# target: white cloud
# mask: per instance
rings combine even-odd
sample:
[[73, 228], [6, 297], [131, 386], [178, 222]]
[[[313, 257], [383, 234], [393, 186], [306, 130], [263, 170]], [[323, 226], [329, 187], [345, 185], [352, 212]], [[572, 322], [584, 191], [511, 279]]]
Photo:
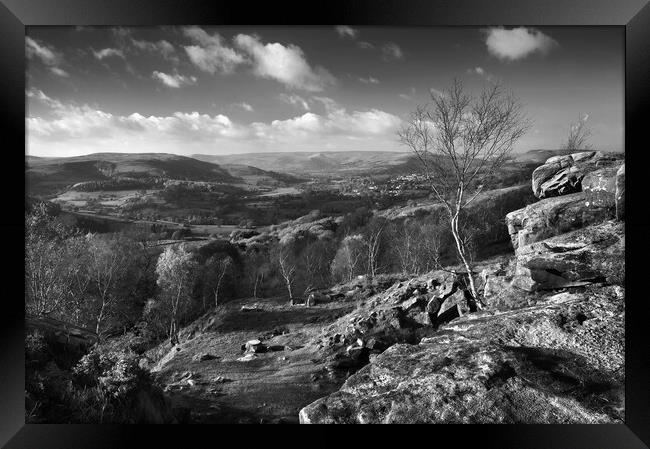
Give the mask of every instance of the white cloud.
[[486, 70], [479, 66], [473, 68], [467, 69], [467, 73], [471, 75], [477, 75], [483, 77], [487, 80], [489, 81], [493, 81], [494, 80], [494, 76], [490, 73], [489, 74]]
[[249, 112], [254, 112], [254, 108], [249, 104], [245, 102], [240, 103], [234, 104], [239, 107]]
[[356, 44], [361, 48], [364, 49], [373, 49], [374, 47], [374, 45], [368, 42], [364, 41], [360, 41]]
[[405, 100], [410, 101], [412, 100], [412, 97], [406, 94], [402, 93], [398, 95], [401, 98]]
[[51, 48], [44, 44], [41, 44], [29, 37], [26, 37], [26, 49], [28, 57], [36, 57], [40, 59], [44, 64], [50, 66], [55, 65], [59, 63], [61, 58], [59, 54], [57, 53]]
[[197, 78], [193, 76], [186, 76], [176, 73], [172, 75], [157, 71], [152, 72], [152, 78], [156, 79], [166, 86], [173, 88], [179, 88], [183, 86], [196, 84]]
[[253, 123], [252, 126], [255, 134], [258, 138], [275, 140], [291, 141], [316, 138], [328, 138], [334, 136], [344, 136], [348, 138], [364, 138], [381, 135], [392, 135], [401, 123], [401, 119], [395, 115], [376, 109], [348, 112], [344, 108], [336, 107], [330, 107], [325, 114], [318, 114], [311, 112], [307, 112], [303, 115], [285, 120], [274, 120], [270, 124], [258, 123]]
[[544, 53], [548, 52], [553, 46], [558, 44], [555, 40], [538, 30], [531, 28], [520, 27], [507, 30], [508, 29], [501, 28], [489, 28], [486, 32], [486, 44], [489, 52], [498, 58], [512, 61], [521, 59], [535, 52]]
[[252, 62], [254, 74], [262, 78], [273, 79], [282, 83], [289, 88], [295, 88], [313, 92], [322, 91], [324, 87], [335, 82], [335, 78], [325, 69], [321, 67], [312, 68], [308, 63], [301, 48], [291, 44], [285, 46], [279, 43], [271, 43], [263, 44], [257, 36], [239, 34], [234, 39], [236, 46], [247, 53]]
[[67, 155], [101, 151], [116, 151], [139, 152], [146, 151], [192, 153], [222, 147], [241, 151], [286, 149], [288, 145], [315, 150], [319, 148], [346, 149], [398, 148], [394, 144], [394, 133], [401, 122], [400, 118], [387, 112], [376, 109], [349, 112], [324, 96], [317, 100], [329, 105], [324, 113], [308, 112], [288, 119], [246, 124], [233, 122], [228, 116], [220, 114], [214, 115], [197, 112], [175, 112], [169, 115], [148, 116], [135, 112], [128, 115], [113, 114], [87, 105], [65, 104], [49, 97], [40, 90], [34, 89], [27, 92], [30, 101], [38, 101], [50, 109], [51, 114], [46, 117], [30, 116], [26, 119], [28, 135], [28, 154]]
[[378, 79], [371, 76], [367, 78], [366, 78], [361, 77], [357, 79], [363, 83], [368, 84], [378, 84], [380, 83]]
[[131, 41], [134, 46], [140, 50], [152, 52], [161, 54], [164, 58], [169, 59], [172, 57], [175, 52], [175, 48], [172, 44], [165, 40], [161, 40], [154, 42], [144, 40], [140, 40], [132, 39]]
[[403, 59], [403, 52], [397, 44], [393, 42], [389, 42], [385, 44], [381, 47], [382, 54], [382, 58], [387, 61], [392, 60], [399, 59]]
[[184, 46], [185, 51], [192, 63], [202, 70], [212, 74], [219, 72], [224, 73], [232, 73], [236, 67], [246, 62], [246, 58], [232, 48], [225, 45], [221, 36], [217, 33], [211, 35], [201, 28], [197, 27], [188, 27], [183, 30], [184, 34], [195, 42], [197, 45]]
[[447, 95], [445, 92], [438, 89], [432, 87], [432, 88], [429, 89], [430, 94], [434, 96], [443, 96], [443, 97]]
[[31, 59], [35, 58], [41, 61], [55, 75], [63, 77], [67, 77], [70, 75], [65, 70], [59, 67], [63, 62], [63, 58], [61, 54], [53, 49], [53, 47], [48, 46], [29, 37], [26, 37], [26, 51], [27, 57]]
[[144, 116], [136, 112], [127, 116], [123, 115], [116, 115], [84, 105], [64, 104], [49, 97], [39, 90], [31, 90], [27, 96], [41, 102], [52, 109], [53, 118], [29, 117], [27, 121], [28, 134], [29, 138], [48, 142], [57, 141], [67, 141], [83, 139], [98, 143], [107, 139], [132, 139], [132, 142], [141, 141], [158, 142], [162, 139], [171, 139], [183, 141], [187, 139], [206, 140], [218, 138], [239, 138], [245, 136], [247, 131], [243, 128], [234, 124], [227, 116], [219, 114], [214, 116], [197, 112], [176, 112], [168, 116]]
[[296, 94], [280, 94], [280, 99], [285, 102], [294, 106], [298, 107], [302, 107], [304, 110], [309, 111], [310, 107], [306, 99]]
[[105, 48], [98, 51], [93, 50], [93, 54], [98, 60], [102, 60], [106, 58], [113, 57], [117, 57], [125, 59], [123, 51], [119, 49], [111, 48]]
[[335, 29], [339, 36], [344, 37], [349, 37], [353, 39], [358, 35], [358, 31], [350, 27], [345, 25], [340, 25], [342, 26], [336, 26]]
[[56, 75], [63, 77], [69, 77], [69, 73], [59, 67], [50, 67], [50, 71]]

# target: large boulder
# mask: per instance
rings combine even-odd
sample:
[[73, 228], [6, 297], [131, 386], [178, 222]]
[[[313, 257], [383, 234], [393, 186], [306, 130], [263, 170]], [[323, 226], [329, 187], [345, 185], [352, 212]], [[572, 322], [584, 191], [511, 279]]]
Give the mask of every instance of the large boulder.
[[615, 193], [616, 215], [617, 219], [622, 220], [625, 216], [625, 164], [623, 164], [618, 170], [616, 174], [616, 188]]
[[464, 316], [444, 326], [433, 336], [425, 338], [417, 345], [399, 344], [392, 346], [347, 380], [339, 391], [318, 400], [302, 409], [299, 414], [300, 423], [621, 423], [624, 416], [624, 289], [611, 286], [577, 294], [561, 293], [543, 299], [533, 306], [504, 312], [480, 312]]
[[516, 255], [516, 266], [513, 285], [527, 291], [557, 289], [589, 285], [595, 283], [623, 284], [625, 268], [624, 251], [624, 224], [612, 220], [557, 236], [519, 248]]
[[582, 180], [589, 173], [595, 170], [609, 166], [618, 165], [621, 158], [618, 154], [589, 151], [575, 153], [570, 155], [556, 156], [548, 159], [544, 164], [533, 171], [532, 178], [532, 187], [534, 195], [539, 198], [546, 198], [578, 192], [582, 190]]
[[615, 210], [616, 200], [616, 184], [617, 172], [620, 166], [611, 166], [598, 169], [585, 175], [582, 181], [582, 189], [585, 193], [586, 207], [603, 207]]
[[512, 244], [515, 250], [521, 247], [547, 238], [574, 230], [592, 224], [614, 217], [611, 207], [591, 203], [587, 207], [587, 197], [585, 191], [562, 196], [544, 199], [521, 209], [506, 214], [506, 221]]

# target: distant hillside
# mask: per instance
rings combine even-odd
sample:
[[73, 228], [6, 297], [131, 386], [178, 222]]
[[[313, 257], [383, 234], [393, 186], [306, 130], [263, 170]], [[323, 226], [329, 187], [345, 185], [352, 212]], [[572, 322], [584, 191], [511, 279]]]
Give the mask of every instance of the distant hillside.
[[123, 177], [136, 179], [155, 178], [232, 183], [241, 181], [226, 170], [215, 164], [197, 160], [189, 157], [162, 153], [138, 153], [134, 154], [114, 153], [98, 153], [84, 156], [58, 158], [43, 158], [31, 156], [27, 156], [25, 177], [28, 188], [32, 194], [42, 194], [49, 193], [80, 182], [95, 181], [103, 181]]
[[286, 152], [264, 153], [250, 153], [235, 155], [211, 155], [199, 154], [191, 156], [199, 160], [225, 165], [230, 164], [252, 166], [263, 170], [299, 174], [346, 174], [358, 172], [379, 171], [388, 166], [398, 165], [403, 163], [411, 157], [409, 153], [399, 152], [347, 151], [341, 152]]
[[234, 177], [243, 179], [250, 183], [257, 184], [269, 181], [274, 181], [278, 183], [289, 185], [301, 183], [306, 181], [305, 179], [285, 173], [279, 173], [274, 171], [264, 170], [249, 165], [231, 164], [222, 164], [221, 166], [226, 170]]
[[[504, 167], [505, 171], [510, 175], [517, 170], [522, 170], [522, 176], [527, 177], [537, 166], [541, 165], [549, 158], [554, 156], [570, 154], [586, 150], [539, 149], [538, 149], [519, 153], [513, 153]], [[412, 155], [407, 154], [402, 163], [382, 168], [377, 174], [382, 174], [396, 176], [420, 171], [421, 167], [420, 162]]]

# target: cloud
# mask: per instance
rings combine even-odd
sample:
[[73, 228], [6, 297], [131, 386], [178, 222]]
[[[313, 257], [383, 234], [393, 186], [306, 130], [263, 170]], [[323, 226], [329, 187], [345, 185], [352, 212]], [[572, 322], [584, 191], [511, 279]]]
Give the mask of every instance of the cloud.
[[124, 59], [126, 58], [122, 50], [113, 48], [105, 48], [98, 51], [93, 50], [93, 54], [98, 60], [102, 60], [106, 58], [113, 57], [118, 57]]
[[342, 26], [336, 26], [335, 29], [339, 36], [344, 37], [349, 37], [353, 39], [357, 37], [358, 33], [358, 31], [350, 27], [345, 25], [340, 25]]
[[378, 84], [380, 83], [378, 79], [370, 76], [370, 77], [367, 78], [359, 77], [358, 80], [363, 83], [368, 84]]
[[179, 88], [183, 86], [196, 84], [197, 78], [193, 76], [187, 76], [181, 75], [177, 73], [172, 75], [157, 71], [152, 72], [152, 78], [156, 79], [166, 86], [173, 88]]
[[216, 138], [238, 138], [246, 135], [246, 130], [234, 124], [227, 116], [219, 114], [214, 116], [197, 112], [176, 112], [168, 116], [145, 116], [136, 112], [127, 116], [113, 114], [84, 105], [64, 104], [49, 97], [39, 90], [28, 91], [28, 97], [41, 102], [52, 109], [53, 118], [27, 117], [28, 134], [30, 138], [48, 141], [67, 141], [84, 139], [96, 142], [108, 139], [124, 140], [134, 138], [133, 142], [144, 141], [158, 142], [162, 139], [173, 139], [181, 142], [187, 139], [209, 140]]
[[165, 59], [169, 59], [173, 57], [175, 50], [174, 46], [166, 40], [160, 40], [156, 42], [149, 41], [143, 40], [132, 39], [131, 42], [133, 46], [140, 50], [155, 53], [161, 54]]
[[486, 43], [489, 53], [500, 59], [512, 61], [524, 58], [529, 55], [536, 52], [541, 53], [546, 53], [553, 47], [558, 44], [555, 40], [538, 30], [531, 28], [520, 27], [507, 30], [501, 27], [497, 28], [490, 28], [486, 30]]
[[285, 46], [279, 43], [271, 43], [263, 44], [257, 36], [239, 34], [234, 39], [236, 46], [247, 54], [251, 60], [253, 73], [258, 77], [277, 80], [290, 88], [300, 89], [314, 92], [321, 91], [328, 85], [335, 83], [335, 79], [326, 69], [319, 67], [312, 68], [308, 63], [301, 48], [291, 44]]
[[66, 71], [58, 67], [50, 67], [50, 71], [56, 75], [63, 77], [69, 77], [69, 73]]
[[481, 67], [478, 66], [472, 69], [468, 69], [468, 73], [475, 73], [479, 75], [483, 75], [485, 74], [485, 70]]
[[258, 138], [284, 141], [289, 142], [296, 140], [322, 138], [339, 137], [343, 136], [348, 139], [355, 139], [383, 135], [392, 135], [401, 123], [401, 119], [393, 114], [376, 109], [349, 112], [330, 97], [313, 97], [313, 100], [320, 102], [324, 105], [325, 113], [319, 114], [312, 112], [307, 112], [300, 116], [284, 120], [274, 120], [269, 124], [256, 122], [251, 125], [254, 133]]
[[294, 94], [289, 95], [287, 94], [280, 94], [280, 99], [285, 102], [294, 106], [298, 107], [302, 107], [304, 110], [309, 111], [310, 107], [307, 101], [302, 97], [298, 95]]
[[402, 93], [398, 95], [401, 98], [405, 100], [410, 101], [412, 100], [412, 97], [407, 94]]
[[55, 75], [63, 77], [67, 77], [70, 75], [66, 71], [59, 66], [63, 63], [63, 56], [53, 48], [30, 37], [26, 37], [26, 53], [28, 58], [40, 60]]
[[388, 42], [381, 47], [382, 55], [382, 59], [387, 61], [399, 59], [403, 59], [403, 53], [400, 47], [396, 43], [392, 42]]
[[244, 102], [240, 103], [234, 104], [239, 107], [249, 112], [253, 112], [254, 110], [254, 109], [250, 104]]
[[364, 41], [360, 41], [356, 44], [362, 49], [373, 49], [375, 48], [374, 45], [368, 42]]
[[429, 89], [430, 95], [435, 96], [441, 96], [443, 97], [447, 95], [444, 91], [432, 87]]
[[326, 137], [336, 135], [344, 135], [350, 138], [355, 137], [369, 137], [375, 135], [393, 134], [401, 123], [401, 119], [394, 115], [374, 108], [366, 111], [354, 111], [350, 113], [341, 108], [321, 115], [309, 111], [300, 116], [285, 120], [274, 120], [270, 124], [254, 123], [253, 128], [256, 136], [263, 139], [282, 140], [290, 141], [317, 137]]
[[194, 41], [197, 45], [183, 46], [191, 62], [203, 71], [213, 74], [219, 72], [227, 74], [232, 73], [236, 67], [246, 62], [246, 58], [235, 50], [225, 45], [222, 37], [217, 33], [211, 35], [201, 28], [197, 27], [188, 27], [183, 30], [184, 35], [188, 37]]
[[197, 112], [176, 112], [163, 116], [144, 115], [137, 112], [127, 115], [115, 114], [86, 105], [63, 103], [48, 96], [37, 88], [27, 92], [30, 101], [37, 101], [49, 108], [51, 113], [47, 118], [30, 116], [26, 120], [29, 148], [29, 154], [78, 154], [101, 151], [124, 151], [137, 152], [150, 151], [192, 152], [203, 151], [216, 145], [250, 151], [254, 148], [278, 150], [294, 144], [301, 148], [360, 148], [371, 149], [392, 144], [395, 131], [401, 123], [401, 118], [387, 112], [376, 109], [348, 111], [326, 97], [320, 99], [329, 106], [324, 113], [307, 112], [288, 119], [257, 122], [246, 124], [233, 122], [228, 116], [220, 114], [214, 115]]

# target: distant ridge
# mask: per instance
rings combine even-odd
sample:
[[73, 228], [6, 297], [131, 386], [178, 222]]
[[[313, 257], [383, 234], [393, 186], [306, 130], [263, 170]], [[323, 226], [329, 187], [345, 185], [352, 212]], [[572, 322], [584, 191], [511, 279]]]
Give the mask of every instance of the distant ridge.
[[26, 156], [26, 170], [25, 177], [30, 190], [35, 193], [56, 190], [75, 183], [90, 181], [102, 181], [117, 177], [140, 178], [156, 178], [227, 183], [235, 183], [242, 180], [233, 176], [226, 170], [218, 165], [202, 161], [189, 157], [164, 153], [97, 153], [88, 155], [69, 157], [49, 157], [45, 158], [30, 156]]

